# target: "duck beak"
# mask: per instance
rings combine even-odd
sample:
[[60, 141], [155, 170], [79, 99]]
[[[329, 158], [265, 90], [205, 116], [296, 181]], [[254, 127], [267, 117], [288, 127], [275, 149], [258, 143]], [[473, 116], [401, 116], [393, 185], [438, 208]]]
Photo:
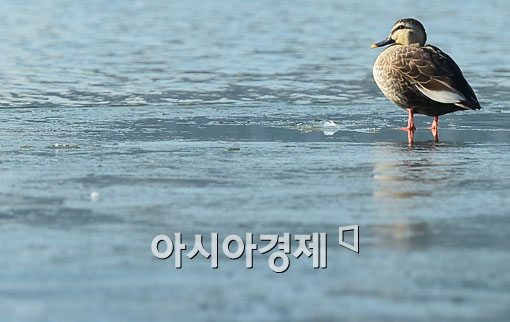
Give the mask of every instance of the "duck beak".
[[389, 35], [385, 40], [375, 43], [371, 45], [371, 48], [375, 48], [384, 46], [395, 43], [395, 39], [394, 41]]

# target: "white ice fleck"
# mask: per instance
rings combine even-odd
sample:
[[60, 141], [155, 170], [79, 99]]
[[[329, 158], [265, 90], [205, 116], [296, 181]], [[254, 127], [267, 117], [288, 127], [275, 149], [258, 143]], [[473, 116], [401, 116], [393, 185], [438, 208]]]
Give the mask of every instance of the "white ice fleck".
[[340, 127], [335, 122], [331, 120], [327, 120], [326, 122], [325, 120], [320, 128], [320, 130], [327, 136], [331, 136], [333, 135], [340, 130]]
[[100, 195], [99, 192], [95, 191], [94, 191], [90, 193], [90, 198], [92, 202], [94, 202], [98, 201]]

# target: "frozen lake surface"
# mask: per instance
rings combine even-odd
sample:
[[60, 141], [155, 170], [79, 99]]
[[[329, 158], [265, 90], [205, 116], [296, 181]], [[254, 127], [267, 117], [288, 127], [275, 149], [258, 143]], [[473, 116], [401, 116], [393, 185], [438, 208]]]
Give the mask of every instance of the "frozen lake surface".
[[[0, 3], [0, 208], [0, 310], [3, 321], [336, 321], [507, 321], [510, 317], [510, 211], [510, 57], [507, 53], [510, 35], [494, 31], [506, 29], [510, 4], [499, 0], [489, 6], [473, 1], [379, 4], [362, 5], [357, 1], [232, 2], [102, 1], [34, 1]], [[406, 122], [407, 115], [385, 99], [372, 82], [371, 67], [379, 52], [368, 45], [385, 37], [395, 19], [416, 16], [426, 25], [430, 42], [444, 49], [457, 61], [477, 93], [483, 110], [445, 115], [440, 120], [440, 143], [434, 144], [429, 130], [431, 118], [417, 116], [416, 145], [408, 147], [405, 133], [396, 130]], [[155, 235], [182, 232], [189, 243], [195, 234], [203, 234], [328, 233], [328, 269], [313, 270], [309, 259], [294, 259], [287, 273], [277, 274], [268, 269], [266, 256], [256, 256], [253, 270], [246, 270], [243, 260], [232, 261], [220, 256], [220, 268], [212, 270], [208, 261], [184, 259], [181, 271], [173, 268], [173, 258], [161, 262], [152, 255], [149, 244]], [[360, 255], [336, 246], [338, 226], [360, 224]]]

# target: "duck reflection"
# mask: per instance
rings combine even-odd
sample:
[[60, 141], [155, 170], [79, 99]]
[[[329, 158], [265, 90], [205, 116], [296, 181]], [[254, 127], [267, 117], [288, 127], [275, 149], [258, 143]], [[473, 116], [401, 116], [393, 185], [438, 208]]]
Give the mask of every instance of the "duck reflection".
[[440, 146], [430, 144], [416, 145], [412, 147], [387, 143], [381, 143], [376, 149], [375, 162], [373, 168], [373, 195], [376, 215], [385, 216], [391, 219], [389, 224], [375, 226], [373, 232], [384, 245], [389, 247], [410, 248], [418, 248], [429, 244], [435, 238], [434, 227], [427, 218], [442, 210], [438, 207], [436, 195], [446, 188], [458, 171], [462, 171], [462, 166], [448, 161]]
[[435, 145], [425, 145], [411, 148], [400, 145], [391, 145], [385, 144], [377, 147], [375, 160], [373, 171], [374, 185], [374, 197], [382, 202], [387, 200], [406, 199], [412, 198], [425, 200], [427, 197], [431, 197], [455, 172], [451, 171], [452, 164], [441, 162], [440, 152]]
[[440, 233], [440, 227], [423, 220], [415, 220], [411, 221], [400, 217], [398, 222], [393, 224], [378, 224], [368, 229], [370, 236], [374, 237], [377, 245], [385, 248], [405, 250], [421, 249], [429, 246], [439, 239], [437, 237]]

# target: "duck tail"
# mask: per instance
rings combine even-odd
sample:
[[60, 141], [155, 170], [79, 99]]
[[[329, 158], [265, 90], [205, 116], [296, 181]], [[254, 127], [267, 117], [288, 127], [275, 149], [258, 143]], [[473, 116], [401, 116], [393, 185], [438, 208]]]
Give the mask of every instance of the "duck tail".
[[464, 100], [458, 103], [455, 103], [455, 105], [468, 109], [477, 110], [481, 109], [481, 107], [478, 101], [476, 100]]

